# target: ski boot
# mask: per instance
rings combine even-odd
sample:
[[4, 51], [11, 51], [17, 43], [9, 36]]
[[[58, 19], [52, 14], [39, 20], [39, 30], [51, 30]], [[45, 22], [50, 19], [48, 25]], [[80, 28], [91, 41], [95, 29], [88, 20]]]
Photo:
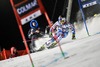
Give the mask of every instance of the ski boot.
[[31, 49], [30, 48], [30, 53], [35, 53], [36, 51], [35, 47]]

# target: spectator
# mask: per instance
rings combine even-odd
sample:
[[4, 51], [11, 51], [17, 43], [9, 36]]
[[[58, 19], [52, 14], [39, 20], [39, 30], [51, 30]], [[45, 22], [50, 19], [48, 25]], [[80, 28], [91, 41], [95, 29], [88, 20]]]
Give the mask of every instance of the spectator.
[[11, 53], [10, 58], [16, 57], [19, 56], [17, 49], [15, 47], [11, 47], [10, 51], [11, 49]]
[[40, 29], [38, 26], [38, 22], [36, 20], [32, 20], [30, 23], [30, 28], [28, 32], [28, 38], [31, 39], [31, 43], [29, 44], [30, 52], [32, 53], [36, 51], [35, 49], [36, 45], [35, 44], [35, 40], [38, 39], [38, 38], [43, 36], [42, 30], [41, 32]]

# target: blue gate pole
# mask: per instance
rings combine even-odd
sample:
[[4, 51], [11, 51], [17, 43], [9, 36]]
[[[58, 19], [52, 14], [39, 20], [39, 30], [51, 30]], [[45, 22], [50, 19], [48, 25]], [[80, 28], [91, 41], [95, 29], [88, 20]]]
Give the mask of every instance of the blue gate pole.
[[89, 33], [87, 26], [85, 17], [83, 12], [82, 7], [80, 0], [78, 0], [79, 5], [81, 13], [82, 13], [83, 23], [84, 21], [85, 26], [88, 36], [90, 36]]

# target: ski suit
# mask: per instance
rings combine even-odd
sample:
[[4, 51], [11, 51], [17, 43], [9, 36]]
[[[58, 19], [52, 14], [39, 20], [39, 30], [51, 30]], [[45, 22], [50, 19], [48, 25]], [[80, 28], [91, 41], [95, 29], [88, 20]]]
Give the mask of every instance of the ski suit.
[[68, 25], [65, 21], [64, 24], [61, 24], [60, 21], [58, 21], [54, 23], [54, 25], [50, 28], [50, 32], [52, 32], [52, 36], [53, 36], [49, 41], [45, 43], [47, 48], [48, 47], [55, 41], [55, 40], [59, 42], [62, 38], [64, 38], [68, 35], [70, 28], [72, 32], [72, 34], [75, 34], [75, 29], [73, 25], [69, 24]]

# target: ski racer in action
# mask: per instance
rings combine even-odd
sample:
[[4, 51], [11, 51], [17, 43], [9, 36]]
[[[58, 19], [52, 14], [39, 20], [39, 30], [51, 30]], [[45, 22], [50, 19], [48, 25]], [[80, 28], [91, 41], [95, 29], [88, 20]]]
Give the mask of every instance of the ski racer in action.
[[65, 18], [62, 18], [60, 15], [58, 18], [58, 21], [54, 23], [52, 27], [50, 29], [50, 37], [52, 35], [51, 39], [44, 44], [40, 49], [41, 50], [46, 48], [50, 48], [54, 47], [57, 43], [58, 41], [59, 43], [62, 39], [63, 38], [67, 37], [67, 36], [69, 32], [70, 29], [72, 32], [72, 39], [76, 39], [75, 36], [75, 30], [74, 26], [69, 23], [68, 24], [65, 20]]

